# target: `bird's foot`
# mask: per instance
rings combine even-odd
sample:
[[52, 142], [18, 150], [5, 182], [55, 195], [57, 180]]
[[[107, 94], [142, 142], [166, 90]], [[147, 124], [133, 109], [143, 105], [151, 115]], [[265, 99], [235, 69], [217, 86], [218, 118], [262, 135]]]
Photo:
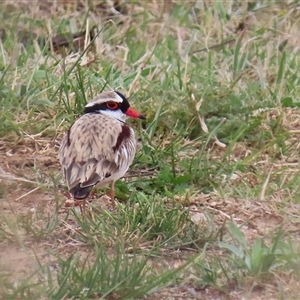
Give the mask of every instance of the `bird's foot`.
[[68, 207], [72, 207], [76, 206], [74, 207], [85, 205], [85, 200], [75, 200], [74, 198], [72, 199], [67, 199], [65, 202], [65, 206]]

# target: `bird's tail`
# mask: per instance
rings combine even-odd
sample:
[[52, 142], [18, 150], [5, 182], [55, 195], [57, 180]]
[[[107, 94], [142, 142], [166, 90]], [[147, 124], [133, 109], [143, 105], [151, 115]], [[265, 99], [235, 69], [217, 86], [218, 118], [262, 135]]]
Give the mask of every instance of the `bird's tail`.
[[87, 198], [91, 191], [93, 187], [94, 186], [82, 187], [80, 185], [80, 183], [70, 189], [70, 193], [72, 194], [75, 199], [81, 200]]

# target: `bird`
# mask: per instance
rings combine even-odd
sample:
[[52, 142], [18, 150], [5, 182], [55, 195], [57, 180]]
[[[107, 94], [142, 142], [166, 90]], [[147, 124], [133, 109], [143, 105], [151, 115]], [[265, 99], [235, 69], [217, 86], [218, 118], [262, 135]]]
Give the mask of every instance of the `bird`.
[[124, 176], [132, 163], [136, 152], [136, 141], [135, 134], [132, 128], [124, 122], [129, 117], [139, 119], [145, 119], [146, 117], [137, 111], [130, 107], [128, 100], [124, 95], [117, 91], [107, 91], [98, 95], [85, 106], [83, 115], [74, 122], [64, 136], [59, 149], [59, 159], [62, 169], [64, 178], [67, 184], [69, 190], [69, 194], [76, 204], [79, 200], [85, 208], [85, 200], [90, 194], [94, 186], [103, 187], [111, 185], [110, 194], [112, 206], [115, 207], [115, 192], [114, 187], [115, 181]]

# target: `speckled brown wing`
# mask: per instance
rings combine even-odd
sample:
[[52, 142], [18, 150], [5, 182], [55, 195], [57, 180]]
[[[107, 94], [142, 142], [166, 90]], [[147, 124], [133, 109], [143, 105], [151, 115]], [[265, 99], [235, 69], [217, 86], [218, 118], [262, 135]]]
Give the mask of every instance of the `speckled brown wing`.
[[61, 163], [65, 179], [70, 190], [74, 197], [80, 199], [87, 197], [92, 187], [97, 184], [104, 186], [118, 179], [124, 175], [133, 161], [136, 149], [136, 142], [133, 130], [126, 124], [112, 117], [96, 113], [94, 114], [85, 114], [73, 124], [63, 139], [61, 145], [59, 153]]

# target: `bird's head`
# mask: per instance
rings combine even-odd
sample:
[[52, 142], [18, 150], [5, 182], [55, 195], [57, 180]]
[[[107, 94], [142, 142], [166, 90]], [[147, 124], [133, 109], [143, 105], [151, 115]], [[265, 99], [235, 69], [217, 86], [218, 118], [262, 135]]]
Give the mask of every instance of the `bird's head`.
[[85, 107], [84, 113], [101, 113], [115, 118], [124, 122], [129, 117], [134, 118], [145, 119], [145, 116], [141, 114], [135, 110], [131, 108], [128, 101], [125, 96], [120, 93], [116, 91], [111, 91], [109, 92], [104, 92], [95, 97], [92, 101], [88, 103]]

